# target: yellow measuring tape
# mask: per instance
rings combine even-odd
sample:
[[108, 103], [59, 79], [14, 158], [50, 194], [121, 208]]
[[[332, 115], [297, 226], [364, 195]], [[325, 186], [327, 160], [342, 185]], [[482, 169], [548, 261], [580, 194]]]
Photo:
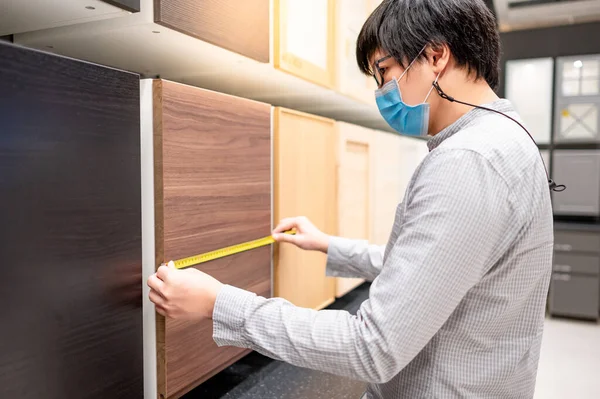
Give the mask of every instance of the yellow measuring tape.
[[[272, 236], [268, 236], [262, 238], [231, 246], [219, 249], [205, 253], [172, 261], [177, 269], [181, 269], [207, 262], [242, 252], [268, 245], [274, 243], [275, 241]], [[283, 234], [296, 234], [296, 229], [288, 230]]]

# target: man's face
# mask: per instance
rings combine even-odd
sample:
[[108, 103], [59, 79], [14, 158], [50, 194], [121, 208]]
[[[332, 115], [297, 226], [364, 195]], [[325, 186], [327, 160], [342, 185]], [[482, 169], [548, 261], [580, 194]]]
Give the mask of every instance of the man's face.
[[[432, 70], [428, 62], [422, 58], [416, 61], [410, 68], [407, 73], [402, 76], [405, 70], [396, 60], [383, 51], [377, 50], [371, 60], [371, 64], [377, 81], [380, 88], [391, 80], [401, 78], [399, 85], [403, 100], [407, 105], [418, 105], [424, 101], [431, 87], [432, 83], [435, 79], [435, 75]], [[414, 60], [405, 60], [404, 64], [407, 66]]]

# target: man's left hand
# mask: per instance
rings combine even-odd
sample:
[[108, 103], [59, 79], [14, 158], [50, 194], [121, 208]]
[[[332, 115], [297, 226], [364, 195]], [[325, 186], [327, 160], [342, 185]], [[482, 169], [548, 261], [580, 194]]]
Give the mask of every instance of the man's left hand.
[[151, 301], [155, 304], [157, 312], [164, 316], [177, 319], [200, 320], [212, 318], [216, 298], [223, 284], [212, 277], [194, 268], [180, 270], [175, 267], [172, 261], [166, 266], [160, 266], [156, 273], [149, 277], [147, 284], [151, 288], [149, 296]]

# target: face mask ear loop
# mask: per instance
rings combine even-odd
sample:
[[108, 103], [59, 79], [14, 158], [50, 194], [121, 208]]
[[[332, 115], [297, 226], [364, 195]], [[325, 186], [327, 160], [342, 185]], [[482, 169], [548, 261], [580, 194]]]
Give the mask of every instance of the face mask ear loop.
[[427, 101], [436, 85], [440, 76], [441, 72], [436, 76], [436, 78], [431, 87], [424, 101], [424, 103], [427, 103]]

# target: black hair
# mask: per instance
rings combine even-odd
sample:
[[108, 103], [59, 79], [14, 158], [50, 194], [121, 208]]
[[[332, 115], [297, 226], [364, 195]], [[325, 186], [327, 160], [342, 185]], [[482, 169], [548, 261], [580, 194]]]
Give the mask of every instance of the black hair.
[[[455, 60], [459, 66], [467, 68], [468, 73], [474, 73], [477, 79], [484, 78], [493, 90], [497, 89], [499, 80], [500, 58], [500, 40], [495, 16], [482, 0], [384, 0], [369, 17], [362, 28], [357, 41], [356, 56], [360, 70], [367, 75], [373, 75], [371, 59], [378, 49], [393, 57], [402, 66], [416, 58], [425, 45], [429, 44], [435, 47], [447, 44]], [[424, 52], [420, 57], [425, 57]]]

